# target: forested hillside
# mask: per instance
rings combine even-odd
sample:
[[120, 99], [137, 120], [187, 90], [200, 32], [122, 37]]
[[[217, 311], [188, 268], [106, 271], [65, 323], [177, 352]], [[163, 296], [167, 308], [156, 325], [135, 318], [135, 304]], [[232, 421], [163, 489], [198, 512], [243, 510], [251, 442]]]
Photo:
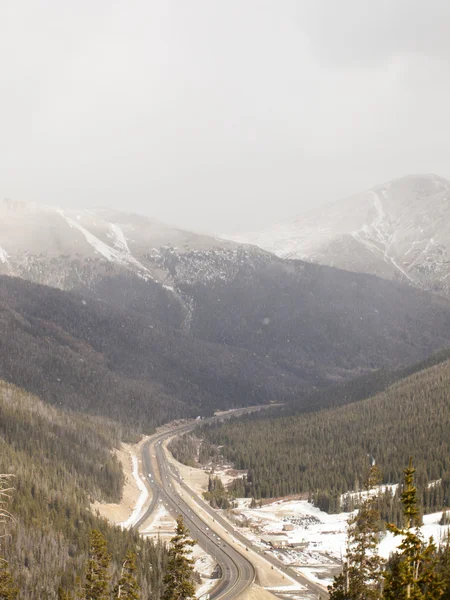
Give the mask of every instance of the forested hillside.
[[128, 548], [138, 552], [139, 575], [143, 592], [142, 598], [159, 598], [166, 556], [165, 549], [139, 538], [137, 534], [109, 526], [105, 521], [94, 516], [89, 509], [89, 502], [93, 500], [119, 501], [122, 491], [123, 475], [120, 465], [111, 452], [112, 448], [118, 445], [121, 433], [119, 427], [110, 421], [74, 414], [68, 414], [45, 404], [39, 399], [10, 384], [0, 381], [0, 473], [11, 473], [13, 477], [11, 483], [15, 489], [9, 509], [16, 522], [9, 528], [12, 537], [4, 539], [5, 556], [20, 590], [19, 598], [26, 600], [56, 599], [59, 586], [68, 591], [75, 589], [77, 576], [82, 578], [87, 555], [89, 533], [92, 528], [102, 530], [113, 558], [114, 578]]
[[[424, 510], [440, 509], [450, 501], [450, 398], [448, 391], [450, 384], [450, 359], [398, 381], [373, 397], [347, 405], [311, 413], [276, 417], [253, 415], [218, 425], [204, 426], [201, 433], [209, 442], [222, 446], [222, 454], [239, 469], [249, 469], [246, 489], [247, 495], [257, 497], [271, 497], [301, 492], [320, 493], [324, 505], [328, 500], [329, 508], [337, 510], [339, 496], [346, 491], [358, 489], [372, 459], [379, 465], [385, 483], [397, 483], [401, 481], [403, 465], [413, 456], [417, 470], [417, 482], [422, 491]], [[438, 483], [428, 488], [428, 484], [439, 480]]]
[[375, 395], [385, 390], [398, 381], [432, 366], [439, 364], [450, 358], [450, 349], [444, 349], [417, 363], [398, 369], [380, 369], [351, 379], [347, 381], [308, 390], [297, 400], [293, 403], [274, 407], [271, 413], [265, 412], [260, 418], [270, 418], [271, 414], [275, 416], [297, 415], [304, 412], [315, 412], [322, 409], [336, 407], [353, 403]]
[[146, 431], [157, 425], [182, 416], [196, 416], [200, 413], [211, 414], [216, 408], [268, 402], [271, 398], [291, 399], [302, 390], [302, 382], [264, 358], [246, 350], [198, 340], [179, 331], [153, 325], [151, 319], [131, 311], [124, 311], [101, 301], [8, 277], [0, 277], [0, 377], [38, 395], [50, 404], [108, 417]]

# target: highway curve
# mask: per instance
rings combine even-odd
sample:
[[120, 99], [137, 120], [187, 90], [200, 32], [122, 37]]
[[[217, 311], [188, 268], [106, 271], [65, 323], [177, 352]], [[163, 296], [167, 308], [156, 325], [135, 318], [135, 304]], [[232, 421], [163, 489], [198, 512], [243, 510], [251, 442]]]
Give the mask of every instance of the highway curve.
[[[227, 533], [246, 547], [251, 547], [252, 551], [262, 556], [265, 560], [290, 578], [297, 581], [316, 597], [326, 599], [328, 595], [322, 586], [313, 582], [282, 563], [277, 559], [259, 548], [251, 545], [251, 542], [233, 528], [229, 522], [200, 498], [193, 491], [182, 479], [177, 472], [172, 472], [162, 445], [166, 439], [195, 429], [197, 423], [190, 423], [152, 436], [142, 447], [142, 459], [148, 483], [152, 490], [153, 496], [150, 505], [134, 527], [138, 528], [152, 513], [159, 502], [163, 502], [172, 516], [182, 515], [191, 535], [207, 553], [214, 556], [222, 571], [222, 577], [218, 584], [210, 594], [211, 600], [231, 600], [236, 598], [254, 582], [256, 573], [254, 567], [248, 558], [237, 550], [215, 532], [211, 532], [201, 517], [186, 504], [175, 488], [172, 481], [174, 479], [202, 509], [208, 513]], [[234, 417], [245, 413], [249, 409], [238, 409], [232, 413]], [[214, 417], [205, 421], [212, 422], [218, 419]], [[154, 460], [152, 465], [152, 447]]]
[[[180, 433], [193, 428], [189, 426], [154, 436], [142, 447], [143, 464], [146, 470], [147, 480], [152, 489], [153, 495], [152, 501], [145, 513], [135, 525], [137, 529], [151, 514], [159, 502], [163, 502], [170, 513], [175, 517], [181, 514], [190, 532], [191, 537], [196, 540], [203, 549], [215, 558], [221, 569], [222, 576], [217, 585], [210, 593], [211, 600], [231, 600], [238, 597], [255, 580], [255, 569], [249, 560], [209, 529], [205, 522], [188, 506], [177, 492], [171, 482], [172, 478], [166, 456], [161, 446], [162, 441], [176, 433]], [[155, 450], [159, 473], [153, 469], [150, 453], [152, 446]]]

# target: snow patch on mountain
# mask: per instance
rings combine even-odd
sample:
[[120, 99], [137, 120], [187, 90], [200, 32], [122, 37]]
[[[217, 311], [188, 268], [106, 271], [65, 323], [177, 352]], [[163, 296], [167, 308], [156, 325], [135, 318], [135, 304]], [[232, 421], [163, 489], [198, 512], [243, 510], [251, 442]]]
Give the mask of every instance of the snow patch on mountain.
[[124, 234], [121, 228], [116, 224], [110, 224], [111, 231], [115, 237], [114, 243], [117, 249], [126, 254], [130, 255], [130, 251]]
[[102, 255], [105, 258], [110, 261], [114, 261], [120, 264], [122, 261], [119, 253], [109, 246], [100, 240], [83, 227], [76, 221], [68, 216], [62, 211], [58, 211], [61, 216], [68, 224], [71, 228], [75, 228], [83, 234], [87, 242], [93, 247], [95, 251]]
[[137, 260], [130, 252], [124, 235], [120, 227], [114, 224], [109, 225], [115, 237], [114, 245], [117, 247], [113, 248], [95, 236], [78, 222], [67, 215], [60, 209], [59, 213], [69, 226], [76, 229], [82, 233], [86, 240], [94, 249], [98, 253], [108, 260], [123, 266], [130, 264], [136, 267], [141, 271], [141, 275], [145, 274], [146, 277], [150, 277], [148, 269]]
[[4, 249], [0, 247], [0, 262], [5, 263], [9, 262], [8, 261], [8, 254]]

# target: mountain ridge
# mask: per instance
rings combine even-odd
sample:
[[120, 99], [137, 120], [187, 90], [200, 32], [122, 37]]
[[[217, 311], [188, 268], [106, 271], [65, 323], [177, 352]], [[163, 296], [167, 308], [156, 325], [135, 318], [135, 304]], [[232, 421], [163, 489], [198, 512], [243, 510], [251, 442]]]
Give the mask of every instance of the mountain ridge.
[[240, 243], [252, 243], [285, 258], [296, 258], [358, 272], [372, 273], [382, 277], [401, 280], [425, 289], [450, 296], [449, 268], [450, 262], [450, 181], [433, 174], [406, 176], [374, 187], [366, 191], [308, 212], [302, 216], [284, 220], [264, 231], [230, 237]]
[[[120, 418], [124, 396], [135, 399], [128, 424], [136, 426], [140, 418], [149, 427], [168, 419], [235, 406], [272, 401], [296, 401], [308, 387], [327, 385], [384, 367], [409, 365], [450, 344], [450, 302], [397, 282], [297, 260], [282, 259], [255, 246], [242, 245], [164, 226], [144, 217], [108, 210], [71, 212], [34, 205], [3, 203], [4, 217], [0, 218], [0, 241], [9, 261], [2, 268], [19, 276], [0, 275], [0, 322], [4, 352], [0, 362], [0, 376], [54, 402], [62, 392], [65, 405]], [[49, 366], [60, 371], [62, 391]]]

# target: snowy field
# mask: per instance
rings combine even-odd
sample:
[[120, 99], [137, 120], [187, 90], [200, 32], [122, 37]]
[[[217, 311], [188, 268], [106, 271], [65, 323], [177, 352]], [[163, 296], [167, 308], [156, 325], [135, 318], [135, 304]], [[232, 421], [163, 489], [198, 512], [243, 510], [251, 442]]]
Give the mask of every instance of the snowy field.
[[[260, 508], [250, 509], [250, 499], [238, 499], [238, 506], [228, 516], [241, 530], [253, 544], [271, 553], [284, 563], [290, 565], [307, 577], [324, 585], [328, 585], [339, 570], [340, 564], [345, 553], [347, 522], [352, 513], [328, 514], [315, 507], [307, 501], [296, 500], [278, 501]], [[432, 536], [437, 543], [445, 537], [448, 527], [438, 525], [442, 512], [425, 516], [422, 531], [425, 538]], [[383, 535], [380, 545], [380, 554], [386, 559], [400, 542], [400, 538], [396, 538], [387, 531]], [[263, 542], [261, 538], [272, 535], [282, 536], [288, 548], [272, 549]]]

